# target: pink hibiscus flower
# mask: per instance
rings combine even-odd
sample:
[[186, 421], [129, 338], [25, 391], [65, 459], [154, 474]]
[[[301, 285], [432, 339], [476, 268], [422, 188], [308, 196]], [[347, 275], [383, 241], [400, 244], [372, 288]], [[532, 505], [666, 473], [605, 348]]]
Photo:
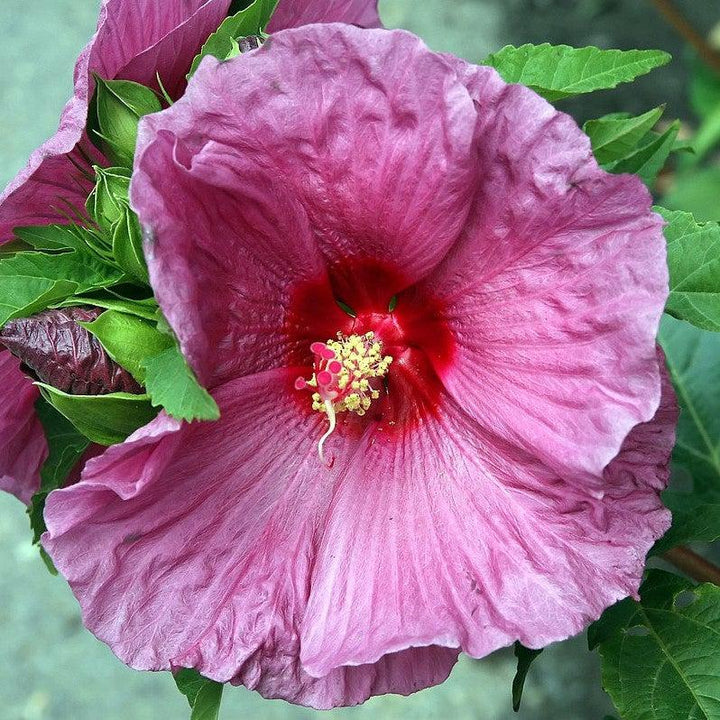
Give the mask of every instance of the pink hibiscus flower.
[[157, 297], [190, 362], [222, 408], [219, 422], [182, 424], [163, 415], [87, 465], [79, 484], [49, 496], [44, 545], [80, 600], [86, 625], [127, 663], [142, 670], [193, 666], [209, 678], [243, 684], [265, 695], [321, 708], [358, 703], [379, 692], [409, 693], [446, 679], [461, 649], [477, 658], [516, 640], [535, 648], [576, 633], [617, 599], [637, 591], [647, 550], [670, 524], [658, 495], [665, 484], [676, 410], [654, 343], [668, 285], [661, 219], [650, 211], [650, 196], [636, 177], [609, 175], [597, 167], [587, 139], [573, 121], [524, 87], [506, 85], [494, 71], [435, 54], [409, 33], [318, 25], [278, 33], [263, 48], [225, 63], [205, 60], [181, 101], [142, 122], [131, 196], [147, 232], [148, 265]]
[[[127, 79], [157, 88], [157, 75], [173, 97], [179, 97], [185, 88], [185, 77], [195, 56], [210, 34], [216, 30], [228, 12], [232, 0], [104, 0], [96, 33], [77, 61], [74, 77], [75, 92], [63, 111], [58, 132], [32, 155], [27, 165], [0, 195], [0, 244], [12, 240], [14, 227], [65, 223], [71, 208], [82, 209], [92, 188], [92, 163], [106, 164], [86, 134], [88, 108], [94, 89], [93, 73], [107, 79]], [[0, 345], [0, 376], [3, 380], [4, 405], [0, 419], [0, 487], [27, 501], [39, 487], [39, 470], [47, 453], [41, 426], [34, 416], [34, 403], [39, 393], [29, 380], [24, 380], [17, 364]], [[313, 22], [340, 21], [370, 26], [378, 26], [377, 0], [281, 0], [270, 26], [271, 31]]]

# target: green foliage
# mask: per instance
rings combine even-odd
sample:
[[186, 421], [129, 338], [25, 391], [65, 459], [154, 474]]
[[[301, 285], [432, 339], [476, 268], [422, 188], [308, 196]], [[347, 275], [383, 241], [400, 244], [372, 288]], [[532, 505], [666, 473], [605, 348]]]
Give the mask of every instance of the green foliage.
[[714, 223], [698, 224], [691, 214], [678, 211], [669, 211], [662, 208], [655, 208], [668, 223], [664, 230], [667, 242], [671, 292], [665, 310], [674, 317], [685, 320], [701, 328], [720, 332], [720, 225]]
[[662, 134], [650, 133], [647, 137], [646, 142], [640, 144], [637, 150], [608, 168], [615, 173], [633, 173], [639, 176], [647, 186], [652, 186], [674, 148], [681, 123], [675, 120]]
[[96, 181], [95, 187], [88, 198], [86, 205], [87, 210], [90, 216], [103, 231], [111, 231], [113, 227], [123, 215], [128, 199], [131, 171], [122, 167], [103, 168], [95, 165], [94, 169]]
[[101, 150], [107, 154], [115, 164], [130, 168], [133, 164], [139, 121], [144, 115], [159, 112], [162, 108], [159, 98], [152, 90], [140, 84], [124, 80], [105, 80], [95, 75], [96, 85], [93, 113], [97, 126], [94, 134], [102, 140]]
[[169, 415], [186, 421], [199, 420], [215, 420], [219, 418], [219, 410], [214, 400], [198, 382], [181, 353], [171, 335], [167, 334], [166, 328], [160, 328], [156, 316], [153, 322], [121, 311], [108, 310], [91, 323], [80, 323], [98, 338], [110, 356], [144, 385], [153, 406], [164, 408]]
[[139, 299], [132, 299], [114, 295], [108, 292], [91, 295], [83, 295], [75, 296], [58, 304], [57, 307], [64, 307], [84, 305], [113, 310], [148, 320], [155, 321], [160, 310], [154, 297]]
[[34, 495], [28, 510], [34, 543], [38, 543], [42, 534], [46, 529], [43, 514], [46, 498], [50, 492], [62, 486], [73, 468], [88, 447], [90, 441], [84, 436], [61, 414], [41, 396], [35, 406], [37, 416], [43, 427], [49, 451], [47, 458], [41, 469], [41, 483], [39, 492]]
[[20, 238], [30, 243], [53, 245], [50, 249], [73, 248], [63, 252], [20, 252], [0, 260], [0, 326], [13, 318], [29, 316], [74, 295], [112, 286], [122, 279], [122, 272], [101, 260], [81, 244], [82, 229], [76, 227], [50, 226], [41, 232], [36, 229], [22, 229], [17, 231]]
[[171, 337], [159, 331], [155, 323], [124, 312], [109, 310], [100, 315], [97, 319], [89, 323], [79, 323], [97, 337], [112, 359], [131, 373], [139, 383], [145, 383], [145, 372], [144, 361], [174, 346], [174, 342]]
[[527, 85], [551, 102], [575, 95], [616, 87], [620, 83], [629, 82], [672, 60], [669, 54], [656, 50], [602, 50], [595, 47], [573, 48], [565, 45], [553, 46], [546, 43], [539, 45], [507, 46], [485, 59], [484, 63], [496, 68], [506, 82]]
[[710, 584], [693, 587], [691, 583], [677, 576], [652, 569], [641, 589], [641, 603], [626, 599], [609, 609], [588, 631], [590, 648], [598, 647], [602, 658], [603, 685], [612, 698], [624, 720], [686, 720], [693, 718], [712, 720], [720, 718], [720, 653], [716, 652], [720, 644], [720, 588]]
[[674, 466], [678, 475], [686, 474], [692, 479], [693, 493], [684, 493], [673, 491], [666, 493], [674, 509], [689, 508], [701, 503], [720, 503], [720, 394], [720, 334], [700, 330], [688, 324], [666, 316], [663, 320], [659, 337], [666, 355], [667, 365], [676, 390], [681, 410], [677, 431], [677, 440], [673, 455]]
[[663, 204], [671, 209], [684, 210], [692, 213], [699, 222], [720, 221], [720, 167], [714, 166], [680, 174], [675, 177], [670, 191], [662, 200]]
[[[661, 554], [674, 547], [688, 543], [701, 542], [709, 543], [720, 539], [720, 503], [702, 504], [695, 507], [680, 509], [673, 512], [673, 525], [668, 531], [655, 545], [652, 550], [652, 554]], [[672, 495], [669, 503], [672, 505]]]
[[174, 345], [161, 353], [145, 360], [143, 364], [146, 373], [145, 386], [154, 406], [163, 406], [169, 415], [182, 420], [217, 420], [220, 416], [219, 408], [210, 394], [198, 382], [179, 349]]
[[193, 61], [188, 77], [192, 76], [203, 59], [210, 54], [220, 60], [225, 60], [239, 53], [237, 42], [241, 38], [254, 35], [262, 35], [276, 7], [278, 0], [255, 0], [252, 4], [227, 18], [221, 25], [216, 32], [211, 35]]
[[38, 382], [43, 396], [59, 412], [63, 415], [86, 437], [95, 443], [108, 446], [122, 442], [137, 429], [148, 423], [156, 416], [157, 412], [152, 406], [147, 395], [137, 395], [126, 393], [117, 393], [89, 396], [67, 394], [47, 384]]
[[627, 158], [634, 152], [641, 141], [654, 126], [663, 114], [663, 107], [658, 107], [636, 117], [627, 117], [607, 116], [586, 122], [582, 129], [590, 138], [594, 154], [599, 164], [605, 166]]
[[513, 680], [512, 687], [512, 693], [513, 711], [518, 712], [520, 708], [524, 686], [530, 667], [533, 662], [543, 651], [543, 649], [531, 649], [526, 647], [519, 642], [515, 642], [514, 649], [515, 656], [518, 660], [516, 674]]
[[95, 248], [123, 270], [134, 280], [146, 285], [149, 283], [148, 274], [142, 247], [142, 233], [137, 217], [129, 205], [129, 188], [131, 173], [128, 169], [119, 167], [106, 169], [95, 167], [96, 185], [87, 202], [88, 213], [98, 226], [102, 247]]
[[191, 708], [190, 720], [218, 720], [223, 690], [222, 684], [203, 677], [196, 670], [184, 668], [174, 674], [174, 679], [179, 690], [186, 697]]

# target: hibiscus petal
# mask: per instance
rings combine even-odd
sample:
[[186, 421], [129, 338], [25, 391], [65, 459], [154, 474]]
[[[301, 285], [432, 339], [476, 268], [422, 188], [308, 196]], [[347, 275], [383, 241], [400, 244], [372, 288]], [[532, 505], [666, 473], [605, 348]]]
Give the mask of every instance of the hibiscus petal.
[[268, 32], [276, 32], [280, 30], [313, 23], [341, 22], [358, 25], [367, 28], [376, 28], [381, 26], [377, 5], [379, 0], [325, 0], [321, 2], [314, 0], [280, 0], [279, 4], [268, 27]]
[[47, 456], [47, 446], [42, 426], [35, 413], [34, 406], [39, 394], [37, 389], [21, 371], [19, 361], [4, 349], [0, 349], [0, 385], [3, 389], [2, 402], [0, 406], [0, 489], [14, 495], [25, 504], [29, 503], [32, 496], [39, 489], [40, 481], [39, 471]]
[[[325, 282], [324, 263], [329, 264], [336, 294], [352, 306], [362, 287], [380, 288], [387, 298], [433, 268], [457, 237], [467, 214], [477, 168], [469, 153], [475, 121], [474, 105], [450, 66], [407, 32], [361, 31], [350, 26], [318, 25], [278, 33], [261, 49], [220, 64], [208, 57], [197, 71], [185, 96], [167, 111], [145, 118], [141, 125], [136, 166], [131, 191], [132, 204], [155, 241], [148, 251], [152, 285], [195, 370], [207, 380], [210, 353], [220, 360], [220, 377], [270, 367], [283, 352], [265, 352], [274, 341], [257, 336], [279, 326], [291, 282]], [[342, 318], [330, 317], [335, 301], [327, 294], [328, 327], [337, 330]], [[263, 367], [249, 349], [252, 345], [271, 358]], [[381, 267], [395, 268], [387, 282], [377, 281]], [[310, 341], [331, 336], [322, 332]], [[376, 276], [370, 284], [366, 270]], [[206, 293], [211, 279], [214, 293]]]
[[215, 395], [223, 413], [219, 422], [181, 425], [162, 416], [121, 444], [88, 463], [79, 484], [50, 494], [45, 513], [48, 530], [42, 542], [80, 600], [86, 625], [127, 663], [140, 670], [192, 665], [209, 678], [242, 683], [266, 695], [320, 707], [360, 703], [370, 695], [388, 692], [408, 693], [446, 679], [458, 652], [441, 648], [413, 650], [386, 657], [376, 665], [335, 670], [320, 680], [307, 675], [299, 663], [299, 628], [307, 597], [318, 519], [323, 515], [342, 463], [330, 470], [318, 462], [316, 443], [323, 417], [298, 406], [293, 388], [294, 372], [275, 371], [235, 381], [217, 389]]
[[663, 406], [652, 423], [634, 429], [620, 455], [606, 470], [603, 499], [566, 481], [534, 459], [484, 431], [448, 398], [439, 417], [396, 441], [370, 436], [364, 449], [355, 454], [355, 465], [337, 484], [315, 563], [301, 639], [301, 662], [311, 675], [322, 676], [341, 665], [371, 663], [382, 655], [415, 645], [457, 646], [477, 658], [516, 640], [536, 648], [575, 634], [618, 599], [636, 592], [642, 576], [645, 553], [669, 525], [670, 516], [660, 501], [659, 490], [666, 485], [677, 410], [668, 381]]
[[184, 88], [184, 77], [193, 58], [207, 37], [220, 23], [227, 12], [230, 0], [106, 0], [101, 9], [97, 32], [80, 56], [75, 68], [75, 88], [73, 97], [64, 109], [58, 132], [32, 155], [27, 165], [0, 195], [0, 243], [10, 238], [14, 227], [64, 222], [71, 209], [82, 210], [93, 183], [86, 178], [91, 169], [87, 158], [100, 163], [101, 158], [85, 134], [88, 105], [94, 89], [92, 72], [106, 79], [120, 78], [156, 86], [157, 71], [170, 92], [177, 94]]
[[592, 156], [589, 141], [572, 120], [524, 87], [505, 85], [491, 68], [472, 68], [458, 61], [460, 73], [478, 103], [477, 156], [484, 173], [464, 236], [424, 287], [446, 307], [443, 319], [455, 335], [457, 346], [454, 361], [438, 371], [448, 389], [475, 419], [559, 471], [568, 471], [590, 483], [616, 454], [631, 427], [653, 417], [659, 403], [660, 383], [654, 341], [669, 288], [661, 217], [651, 212], [651, 196], [637, 177], [612, 175], [600, 170]]

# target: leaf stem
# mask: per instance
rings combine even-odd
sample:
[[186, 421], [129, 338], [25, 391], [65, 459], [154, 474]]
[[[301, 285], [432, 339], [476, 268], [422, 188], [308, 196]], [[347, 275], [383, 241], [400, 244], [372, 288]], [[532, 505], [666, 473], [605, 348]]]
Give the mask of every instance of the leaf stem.
[[671, 0], [651, 0], [659, 12], [678, 34], [694, 48], [705, 63], [717, 73], [720, 74], [720, 54], [709, 44], [705, 38], [687, 19]]
[[663, 556], [663, 558], [685, 574], [700, 583], [709, 582], [714, 584], [720, 586], [720, 568], [685, 546], [680, 546], [667, 551]]

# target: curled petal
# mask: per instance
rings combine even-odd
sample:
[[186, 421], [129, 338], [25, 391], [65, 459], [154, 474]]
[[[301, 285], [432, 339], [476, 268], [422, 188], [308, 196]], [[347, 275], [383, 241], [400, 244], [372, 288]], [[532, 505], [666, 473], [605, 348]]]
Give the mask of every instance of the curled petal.
[[[309, 590], [309, 579], [322, 516], [326, 510], [342, 460], [332, 471], [318, 462], [316, 448], [320, 417], [299, 412], [292, 393], [296, 372], [274, 371], [224, 384], [214, 394], [223, 412], [219, 422], [181, 425], [163, 416], [87, 464], [80, 483], [50, 495], [45, 514], [48, 530], [42, 542], [80, 600], [86, 625], [132, 667], [148, 670], [190, 665], [214, 680], [239, 682], [266, 695], [322, 708], [361, 702], [371, 695], [389, 692], [408, 693], [445, 680], [457, 657], [457, 650], [441, 648], [405, 649], [367, 666], [340, 668], [317, 680], [300, 665], [300, 629]], [[344, 449], [350, 451], [355, 440], [346, 437]]]
[[47, 446], [42, 426], [35, 413], [35, 404], [39, 394], [37, 389], [19, 368], [20, 362], [6, 350], [0, 347], [0, 386], [2, 386], [2, 402], [0, 406], [0, 489], [11, 493], [24, 503], [29, 503], [32, 496], [40, 488], [40, 469], [47, 456]]
[[620, 454], [605, 471], [603, 498], [566, 480], [547, 467], [482, 430], [448, 399], [437, 422], [428, 422], [422, 431], [393, 441], [379, 434], [367, 436], [364, 450], [355, 454], [355, 464], [337, 484], [313, 568], [310, 595], [301, 638], [301, 661], [310, 674], [321, 677], [340, 665], [370, 663], [383, 655], [415, 644], [457, 647], [478, 658], [517, 640], [535, 649], [577, 633], [617, 600], [638, 591], [647, 551], [669, 526], [670, 516], [658, 496], [667, 483], [677, 410], [670, 383], [666, 378], [662, 405], [652, 422], [634, 428]]
[[381, 26], [377, 5], [379, 0], [324, 0], [320, 3], [316, 0], [280, 0], [267, 31], [272, 32], [314, 23], [320, 23], [339, 22], [352, 24], [367, 28], [376, 28]]
[[441, 318], [457, 340], [454, 361], [437, 370], [448, 390], [480, 424], [535, 455], [558, 472], [571, 474], [583, 482], [599, 483], [603, 469], [616, 454], [631, 428], [654, 417], [660, 397], [660, 377], [654, 342], [669, 287], [661, 218], [651, 211], [651, 196], [636, 176], [612, 175], [600, 169], [592, 155], [589, 141], [570, 117], [559, 112], [527, 88], [506, 85], [491, 68], [471, 68], [457, 60], [459, 75], [479, 104], [476, 137], [477, 162], [484, 171], [463, 236], [419, 292], [430, 292], [445, 308]]

